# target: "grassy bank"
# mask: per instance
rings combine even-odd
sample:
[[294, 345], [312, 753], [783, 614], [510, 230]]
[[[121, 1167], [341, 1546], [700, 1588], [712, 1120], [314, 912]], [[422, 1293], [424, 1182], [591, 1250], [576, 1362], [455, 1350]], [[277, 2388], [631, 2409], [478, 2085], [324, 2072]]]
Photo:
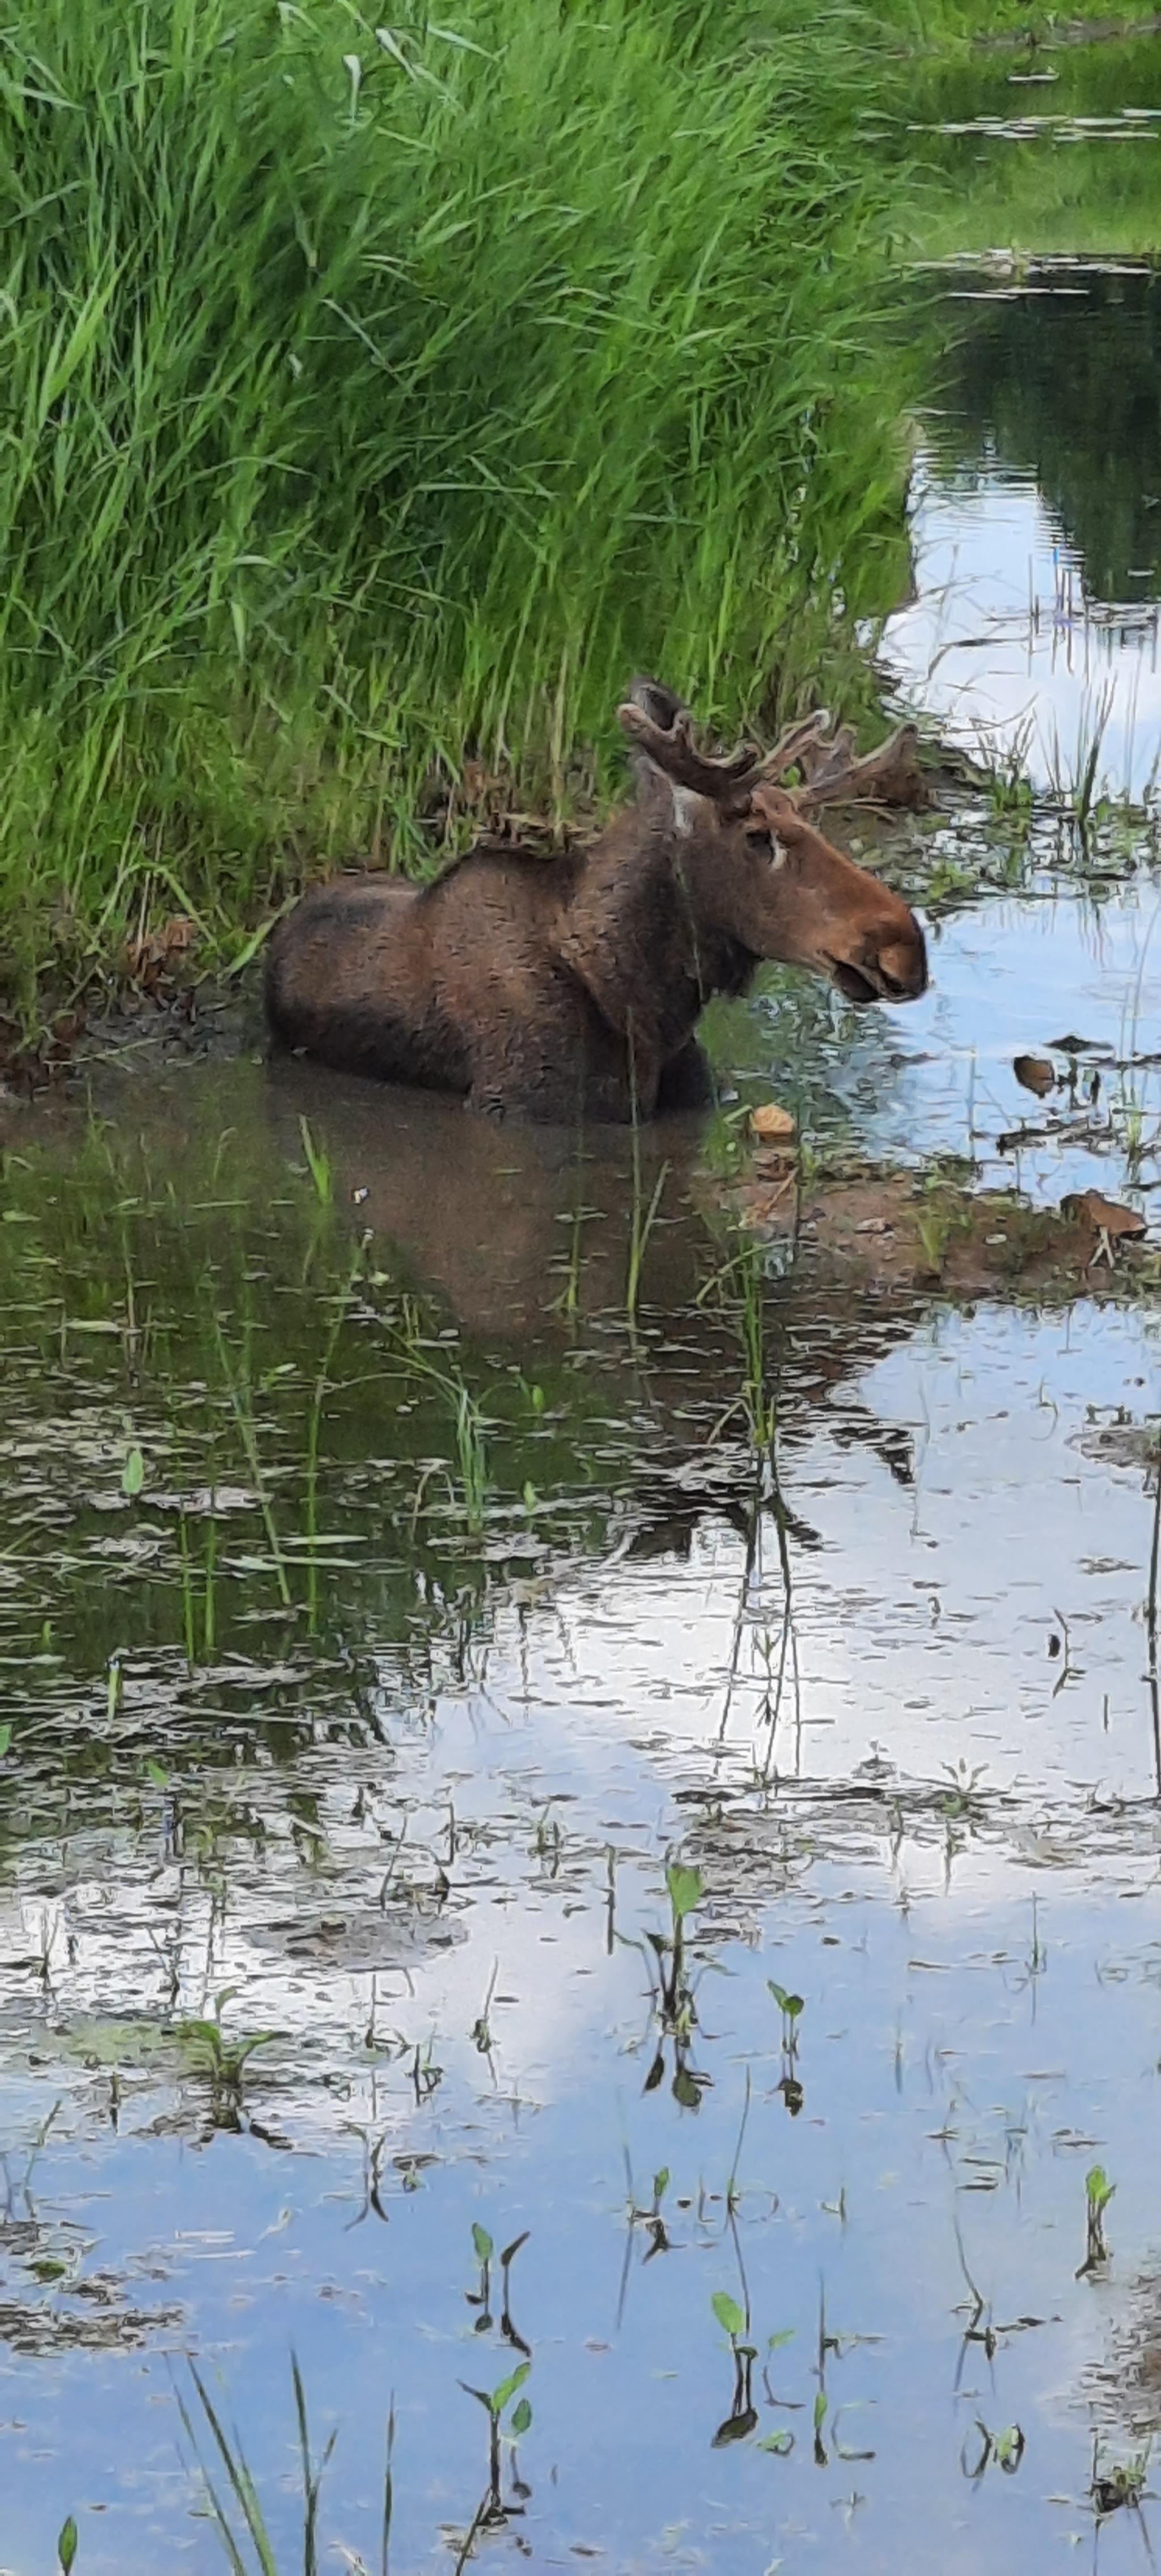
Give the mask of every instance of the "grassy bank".
[[855, 617], [886, 608], [902, 582], [900, 411], [907, 363], [889, 343], [889, 238], [900, 182], [864, 145], [866, 112], [892, 79], [881, 34], [842, 4], [812, 14], [692, 4], [666, 11], [608, 0], [597, 17], [569, 0], [455, 0], [438, 28], [417, 11], [387, 31], [336, 0], [17, 0], [1, 38], [0, 530], [7, 570], [0, 616], [0, 928], [13, 1007], [31, 1015], [46, 966], [76, 975], [157, 911], [188, 910], [226, 950], [305, 869], [359, 848], [421, 861], [417, 814], [469, 747], [532, 795], [568, 800], [574, 755], [611, 745], [610, 710], [631, 667], [660, 667], [726, 722], [834, 677]]

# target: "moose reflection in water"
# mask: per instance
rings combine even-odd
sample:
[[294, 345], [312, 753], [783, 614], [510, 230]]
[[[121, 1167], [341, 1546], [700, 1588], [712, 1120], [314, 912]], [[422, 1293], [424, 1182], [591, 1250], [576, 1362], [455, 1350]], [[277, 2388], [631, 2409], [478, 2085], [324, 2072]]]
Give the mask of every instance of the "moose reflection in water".
[[[648, 1553], [647, 1528], [680, 1553], [707, 1509], [742, 1528], [750, 1521], [752, 1465], [737, 1402], [741, 1380], [736, 1243], [725, 1227], [717, 1185], [706, 1170], [700, 1121], [666, 1118], [638, 1142], [608, 1126], [580, 1137], [537, 1125], [505, 1126], [463, 1117], [454, 1101], [403, 1088], [388, 1122], [376, 1086], [283, 1059], [269, 1070], [266, 1097], [275, 1155], [289, 1164], [301, 1162], [303, 1122], [330, 1171], [335, 1195], [397, 1285], [437, 1299], [472, 1349], [498, 1370], [516, 1352], [525, 1370], [551, 1369], [583, 1349], [586, 1377], [604, 1379], [623, 1402], [627, 1375], [646, 1407], [651, 1433], [642, 1443], [643, 1480], [653, 1475], [660, 1445], [670, 1463], [639, 1523], [639, 1553]], [[870, 1448], [899, 1482], [911, 1479], [911, 1436], [867, 1409], [857, 1388], [862, 1373], [917, 1326], [931, 1301], [916, 1285], [868, 1288], [814, 1260], [804, 1241], [791, 1274], [760, 1280], [767, 1365], [779, 1375], [779, 1446], [809, 1437], [822, 1406], [839, 1444]], [[656, 1215], [642, 1249], [639, 1311], [630, 1333], [624, 1299], [639, 1207], [652, 1202]], [[753, 1247], [756, 1285], [762, 1257]]]
[[[693, 1032], [710, 996], [743, 992], [763, 958], [800, 965], [827, 976], [853, 1003], [917, 998], [928, 981], [923, 931], [902, 899], [831, 846], [805, 817], [811, 807], [872, 794], [909, 799], [920, 793], [910, 727], [860, 762], [847, 735], [824, 751], [825, 711], [796, 726], [764, 757], [747, 745], [725, 760], [697, 751], [688, 712], [670, 690], [640, 679], [618, 717], [630, 740], [638, 794], [591, 846], [546, 860], [522, 847], [478, 848], [427, 887], [373, 875], [337, 879], [306, 896], [270, 941], [266, 1005], [273, 1037], [336, 1068], [466, 1095], [471, 1108], [565, 1124], [581, 1117], [618, 1124], [711, 1100], [709, 1066]], [[796, 765], [806, 781], [793, 795], [776, 782]]]

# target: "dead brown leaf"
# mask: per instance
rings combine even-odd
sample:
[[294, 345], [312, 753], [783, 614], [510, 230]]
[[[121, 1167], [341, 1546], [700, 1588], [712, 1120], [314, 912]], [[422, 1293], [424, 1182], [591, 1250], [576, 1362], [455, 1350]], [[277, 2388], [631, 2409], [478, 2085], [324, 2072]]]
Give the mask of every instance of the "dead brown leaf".
[[152, 992], [157, 985], [194, 946], [197, 936], [197, 925], [189, 916], [176, 915], [171, 917], [156, 930], [139, 939], [128, 941], [125, 951], [125, 967], [130, 980], [138, 984], [147, 992]]
[[1138, 1211], [1108, 1199], [1094, 1188], [1084, 1192], [1067, 1195], [1061, 1202], [1061, 1211], [1067, 1218], [1091, 1226], [1111, 1240], [1138, 1238], [1147, 1232], [1146, 1218]]
[[1056, 1078], [1055, 1069], [1050, 1061], [1028, 1054], [1021, 1054], [1013, 1059], [1013, 1070], [1017, 1080], [1025, 1089], [1042, 1098], [1055, 1087]]
[[792, 1115], [776, 1103], [766, 1103], [754, 1109], [750, 1120], [752, 1134], [763, 1142], [788, 1143], [795, 1135], [795, 1121]]

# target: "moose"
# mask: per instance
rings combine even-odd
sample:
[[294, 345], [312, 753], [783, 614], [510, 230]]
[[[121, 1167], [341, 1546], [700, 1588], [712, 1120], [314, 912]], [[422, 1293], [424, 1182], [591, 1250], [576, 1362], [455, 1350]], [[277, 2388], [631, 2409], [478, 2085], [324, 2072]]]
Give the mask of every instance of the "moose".
[[[742, 994], [763, 959], [802, 965], [826, 976], [853, 1005], [921, 996], [928, 980], [923, 931], [902, 899], [828, 843], [807, 817], [819, 804], [875, 795], [902, 802], [917, 791], [912, 727], [860, 762], [846, 733], [823, 749], [831, 719], [823, 709], [791, 728], [766, 756], [747, 743], [724, 758], [697, 749], [689, 710], [668, 688], [641, 678], [620, 709], [638, 792], [590, 846], [546, 858], [521, 846], [478, 847], [425, 886], [375, 874], [338, 877], [309, 892], [278, 927], [268, 947], [265, 1007], [274, 1041], [342, 1070], [464, 1095], [472, 1109], [566, 1125], [580, 1118], [618, 1124], [709, 1104], [714, 1090], [695, 1024], [712, 994]], [[778, 783], [794, 767], [805, 781], [793, 793]]]

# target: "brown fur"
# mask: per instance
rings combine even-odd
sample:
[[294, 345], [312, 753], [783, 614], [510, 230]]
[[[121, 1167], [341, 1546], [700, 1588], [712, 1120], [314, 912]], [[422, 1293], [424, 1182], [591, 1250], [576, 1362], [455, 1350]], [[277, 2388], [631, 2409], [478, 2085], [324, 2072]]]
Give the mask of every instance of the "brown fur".
[[[762, 958], [800, 964], [826, 974], [854, 1001], [913, 998], [927, 985], [923, 932], [902, 900], [826, 842], [785, 791], [765, 780], [695, 793], [638, 750], [639, 799], [616, 816], [590, 849], [545, 860], [529, 852], [477, 850], [425, 888], [378, 876], [339, 878], [308, 894], [272, 937], [267, 968], [267, 1011], [274, 1038], [340, 1069], [465, 1094], [470, 1107], [564, 1123], [582, 1116], [616, 1123], [708, 1099], [708, 1071], [693, 1034], [704, 1003], [714, 994], [743, 992]], [[667, 709], [678, 702], [642, 682]]]

